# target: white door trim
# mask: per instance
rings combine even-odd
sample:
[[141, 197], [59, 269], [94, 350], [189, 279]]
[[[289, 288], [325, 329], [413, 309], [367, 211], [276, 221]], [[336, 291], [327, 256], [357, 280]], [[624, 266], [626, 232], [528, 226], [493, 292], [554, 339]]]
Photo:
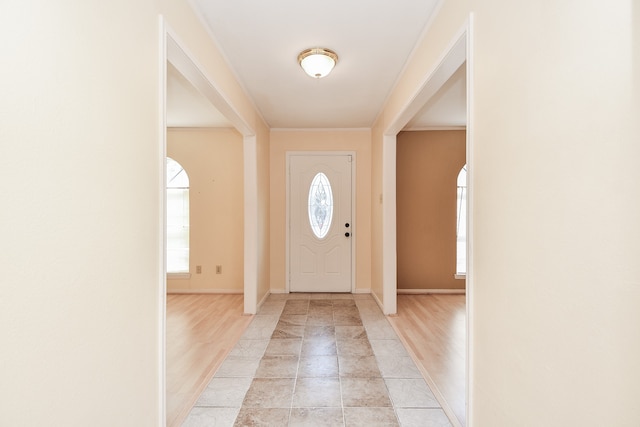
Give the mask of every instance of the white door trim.
[[397, 240], [396, 207], [396, 162], [397, 136], [395, 135], [384, 135], [382, 145], [382, 190], [383, 196], [382, 211], [382, 249], [383, 267], [382, 271], [383, 291], [383, 305], [382, 310], [385, 315], [397, 314]]
[[285, 293], [290, 293], [290, 201], [291, 197], [290, 192], [290, 161], [291, 157], [305, 155], [305, 156], [322, 155], [352, 155], [351, 180], [351, 207], [352, 229], [351, 233], [354, 238], [350, 239], [351, 245], [351, 293], [355, 293], [356, 287], [356, 260], [357, 256], [356, 247], [356, 242], [358, 235], [358, 222], [356, 219], [356, 176], [357, 160], [355, 151], [286, 151], [286, 207], [285, 240], [286, 244], [285, 251]]

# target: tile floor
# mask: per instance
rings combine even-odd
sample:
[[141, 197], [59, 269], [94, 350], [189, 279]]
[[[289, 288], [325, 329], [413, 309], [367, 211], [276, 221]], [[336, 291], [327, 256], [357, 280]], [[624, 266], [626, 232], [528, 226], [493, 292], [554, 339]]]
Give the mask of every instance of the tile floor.
[[371, 296], [360, 294], [271, 294], [243, 335], [218, 370], [185, 421], [183, 427], [242, 426], [450, 426], [448, 419], [392, 328]]

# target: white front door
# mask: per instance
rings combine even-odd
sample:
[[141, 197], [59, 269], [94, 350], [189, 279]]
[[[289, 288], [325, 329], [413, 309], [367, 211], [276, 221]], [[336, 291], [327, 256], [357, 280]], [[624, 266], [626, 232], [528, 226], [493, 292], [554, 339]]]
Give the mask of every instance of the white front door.
[[345, 154], [329, 155], [289, 155], [289, 182], [289, 291], [294, 292], [352, 292], [352, 241], [354, 227], [352, 221], [352, 155]]

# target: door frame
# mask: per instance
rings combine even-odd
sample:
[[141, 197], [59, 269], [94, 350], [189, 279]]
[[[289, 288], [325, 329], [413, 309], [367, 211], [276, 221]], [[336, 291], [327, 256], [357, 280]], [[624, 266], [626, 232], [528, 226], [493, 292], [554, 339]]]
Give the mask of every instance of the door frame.
[[257, 137], [255, 129], [239, 110], [229, 103], [228, 99], [213, 79], [190, 51], [185, 43], [171, 26], [163, 15], [158, 15], [158, 130], [158, 155], [157, 162], [159, 174], [157, 186], [160, 240], [158, 247], [158, 286], [159, 292], [157, 301], [158, 315], [158, 326], [157, 335], [158, 345], [157, 374], [159, 381], [157, 400], [159, 404], [158, 416], [162, 426], [166, 421], [166, 282], [166, 160], [166, 134], [167, 62], [171, 62], [182, 75], [188, 80], [228, 119], [243, 138], [244, 194], [244, 284], [244, 315], [256, 314], [257, 308], [258, 276], [259, 266], [258, 233], [258, 187], [257, 164]]
[[[466, 285], [466, 370], [465, 374], [466, 396], [466, 418], [469, 425], [470, 415], [474, 410], [473, 380], [475, 376], [475, 354], [474, 350], [475, 334], [475, 256], [474, 252], [475, 230], [475, 211], [474, 207], [475, 191], [474, 169], [475, 165], [474, 148], [475, 127], [474, 116], [474, 71], [475, 67], [474, 44], [474, 15], [471, 11], [462, 26], [453, 36], [435, 62], [434, 68], [427, 71], [420, 86], [416, 88], [408, 103], [383, 131], [383, 151], [382, 155], [383, 173], [383, 191], [385, 198], [382, 214], [383, 218], [382, 231], [384, 244], [382, 257], [383, 269], [383, 312], [387, 315], [397, 315], [396, 204], [396, 136], [402, 129], [428, 101], [461, 64], [465, 63], [467, 74], [466, 104], [467, 116], [466, 140], [467, 178], [467, 260]], [[458, 421], [447, 405], [443, 405], [443, 409], [452, 423], [456, 426]]]
[[285, 173], [286, 177], [286, 191], [285, 211], [286, 215], [285, 232], [285, 293], [290, 293], [290, 230], [290, 203], [291, 199], [290, 190], [290, 166], [291, 158], [295, 156], [317, 156], [348, 155], [352, 156], [351, 169], [351, 220], [352, 234], [354, 238], [350, 239], [351, 247], [351, 293], [356, 293], [356, 249], [357, 229], [358, 225], [356, 219], [356, 176], [357, 160], [355, 151], [314, 151], [286, 151], [286, 169]]

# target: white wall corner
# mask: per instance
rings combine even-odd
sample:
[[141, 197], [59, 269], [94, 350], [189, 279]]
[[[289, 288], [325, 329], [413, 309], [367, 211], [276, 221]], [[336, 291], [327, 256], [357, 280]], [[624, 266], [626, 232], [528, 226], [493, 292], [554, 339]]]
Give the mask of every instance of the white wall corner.
[[258, 208], [257, 155], [257, 139], [255, 135], [253, 136], [244, 136], [243, 143], [244, 171], [244, 310], [245, 314], [254, 314], [257, 312], [258, 270], [258, 244], [257, 240], [258, 232]]

